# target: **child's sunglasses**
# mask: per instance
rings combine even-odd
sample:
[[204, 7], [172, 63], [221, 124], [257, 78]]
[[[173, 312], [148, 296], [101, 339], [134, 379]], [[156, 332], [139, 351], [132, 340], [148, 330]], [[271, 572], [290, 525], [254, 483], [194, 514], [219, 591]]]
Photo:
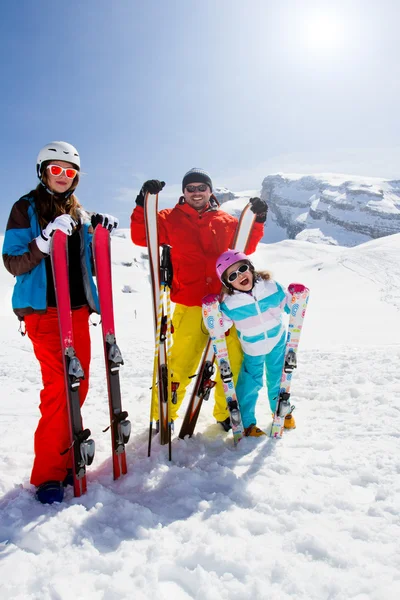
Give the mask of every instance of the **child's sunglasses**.
[[188, 185], [187, 184], [186, 189], [189, 193], [193, 193], [197, 191], [202, 192], [208, 191], [207, 190], [209, 185], [205, 184], [194, 186], [196, 185]]
[[250, 268], [248, 264], [243, 264], [235, 271], [231, 272], [227, 278], [228, 282], [233, 283], [237, 278], [239, 273], [242, 274], [248, 271]]
[[53, 164], [49, 164], [47, 168], [53, 176], [59, 176], [63, 174], [61, 173], [65, 173], [66, 177], [69, 179], [74, 179], [76, 176], [78, 172], [76, 169], [72, 168], [64, 168], [58, 165]]

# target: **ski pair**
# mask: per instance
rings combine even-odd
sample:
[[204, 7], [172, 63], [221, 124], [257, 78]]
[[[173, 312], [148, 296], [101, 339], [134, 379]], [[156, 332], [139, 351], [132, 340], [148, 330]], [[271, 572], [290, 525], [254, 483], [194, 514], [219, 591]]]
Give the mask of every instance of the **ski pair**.
[[281, 377], [279, 394], [271, 428], [271, 437], [276, 438], [281, 438], [283, 433], [285, 418], [294, 408], [290, 402], [290, 392], [293, 372], [297, 365], [297, 353], [302, 329], [309, 298], [309, 289], [301, 284], [292, 283], [288, 287], [288, 291], [291, 295], [291, 299], [290, 314], [286, 342], [283, 368]]
[[[78, 497], [85, 493], [87, 488], [86, 469], [93, 461], [95, 450], [95, 442], [90, 438], [91, 434], [90, 430], [82, 427], [79, 393], [80, 382], [84, 375], [83, 369], [75, 352], [74, 345], [69, 284], [68, 257], [68, 235], [58, 230], [53, 234], [50, 252], [58, 313], [61, 345], [64, 363], [64, 376], [67, 399], [70, 437], [70, 446], [65, 451], [72, 451], [72, 468], [74, 495]], [[93, 239], [93, 249], [98, 283], [107, 378], [110, 412], [110, 423], [112, 442], [114, 479], [127, 472], [125, 450], [125, 444], [128, 440], [130, 432], [130, 424], [126, 418], [128, 413], [121, 411], [121, 402], [119, 380], [119, 366], [124, 363], [115, 339], [112, 293], [109, 231], [98, 224]]]
[[[175, 395], [178, 384], [171, 381], [171, 375], [169, 371], [169, 360], [172, 341], [171, 324], [171, 312], [170, 291], [172, 280], [172, 267], [170, 255], [170, 247], [166, 245], [162, 246], [161, 261], [160, 256], [157, 221], [158, 217], [158, 194], [154, 196], [147, 193], [144, 202], [145, 224], [152, 292], [152, 301], [154, 317], [155, 343], [155, 349], [153, 373], [148, 449], [148, 456], [150, 456], [153, 433], [153, 421], [157, 421], [156, 431], [159, 435], [159, 440], [161, 445], [169, 444], [169, 461], [172, 457], [171, 438], [173, 424], [169, 417], [171, 403]], [[156, 410], [158, 406], [158, 415]]]
[[[170, 407], [178, 385], [173, 382], [169, 385], [170, 376], [169, 369], [172, 338], [171, 323], [171, 306], [170, 293], [172, 278], [172, 271], [169, 246], [165, 245], [162, 248], [161, 261], [159, 270], [160, 282], [157, 316], [155, 327], [155, 350], [153, 370], [152, 390], [148, 447], [148, 456], [150, 456], [153, 433], [153, 422], [156, 417], [157, 424], [156, 432], [160, 434], [160, 445], [168, 443], [169, 451], [169, 460], [173, 459], [171, 441], [173, 424], [170, 418]], [[155, 406], [158, 401], [158, 419]]]

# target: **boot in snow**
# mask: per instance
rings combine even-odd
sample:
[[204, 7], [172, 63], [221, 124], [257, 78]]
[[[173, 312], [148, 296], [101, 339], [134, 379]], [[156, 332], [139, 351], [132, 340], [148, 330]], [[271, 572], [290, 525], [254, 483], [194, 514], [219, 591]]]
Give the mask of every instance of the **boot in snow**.
[[38, 486], [35, 495], [36, 499], [40, 502], [44, 504], [51, 504], [55, 502], [62, 502], [64, 495], [64, 487], [62, 482], [58, 481], [47, 481]]
[[287, 429], [295, 429], [296, 427], [295, 419], [294, 418], [292, 413], [289, 413], [289, 414], [285, 416], [284, 424], [284, 428]]
[[217, 423], [221, 425], [223, 429], [227, 432], [229, 432], [231, 429], [230, 417], [228, 417], [223, 421], [217, 421]]
[[254, 424], [253, 424], [243, 430], [245, 431], [245, 436], [248, 437], [258, 437], [266, 435], [266, 433], [259, 428]]

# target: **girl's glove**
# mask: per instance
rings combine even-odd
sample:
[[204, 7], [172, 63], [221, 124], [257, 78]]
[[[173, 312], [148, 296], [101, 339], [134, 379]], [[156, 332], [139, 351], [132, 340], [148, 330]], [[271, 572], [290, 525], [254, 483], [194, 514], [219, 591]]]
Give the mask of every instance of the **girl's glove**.
[[67, 214], [64, 214], [59, 216], [48, 224], [46, 228], [42, 231], [41, 235], [36, 238], [36, 243], [40, 251], [45, 254], [49, 254], [50, 246], [50, 239], [56, 230], [61, 230], [67, 235], [71, 235], [73, 231], [77, 224], [71, 216]]
[[220, 296], [217, 294], [208, 294], [202, 298], [202, 304], [212, 304], [216, 301], [220, 302]]
[[91, 221], [92, 227], [95, 228], [98, 224], [107, 229], [111, 232], [112, 230], [117, 228], [119, 224], [119, 219], [109, 214], [98, 213], [91, 216]]
[[308, 289], [301, 283], [292, 283], [288, 285], [288, 290], [291, 294], [296, 293], [301, 293]]

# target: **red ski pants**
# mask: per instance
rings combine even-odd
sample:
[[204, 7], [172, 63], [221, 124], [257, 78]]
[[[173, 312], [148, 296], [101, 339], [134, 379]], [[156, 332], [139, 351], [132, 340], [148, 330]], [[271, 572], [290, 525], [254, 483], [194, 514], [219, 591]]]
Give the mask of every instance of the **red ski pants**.
[[[64, 481], [68, 468], [72, 468], [72, 460], [71, 451], [62, 456], [61, 453], [70, 446], [69, 420], [59, 328], [56, 308], [48, 308], [46, 314], [32, 314], [25, 317], [26, 330], [32, 342], [35, 355], [39, 362], [42, 374], [43, 388], [40, 393], [40, 407], [41, 416], [35, 433], [34, 444], [35, 457], [31, 477], [31, 483], [36, 486], [48, 480]], [[85, 379], [81, 381], [79, 392], [81, 407], [87, 395], [89, 383], [89, 369], [91, 349], [90, 344], [89, 323], [89, 311], [87, 307], [72, 310], [74, 347], [85, 374]]]

